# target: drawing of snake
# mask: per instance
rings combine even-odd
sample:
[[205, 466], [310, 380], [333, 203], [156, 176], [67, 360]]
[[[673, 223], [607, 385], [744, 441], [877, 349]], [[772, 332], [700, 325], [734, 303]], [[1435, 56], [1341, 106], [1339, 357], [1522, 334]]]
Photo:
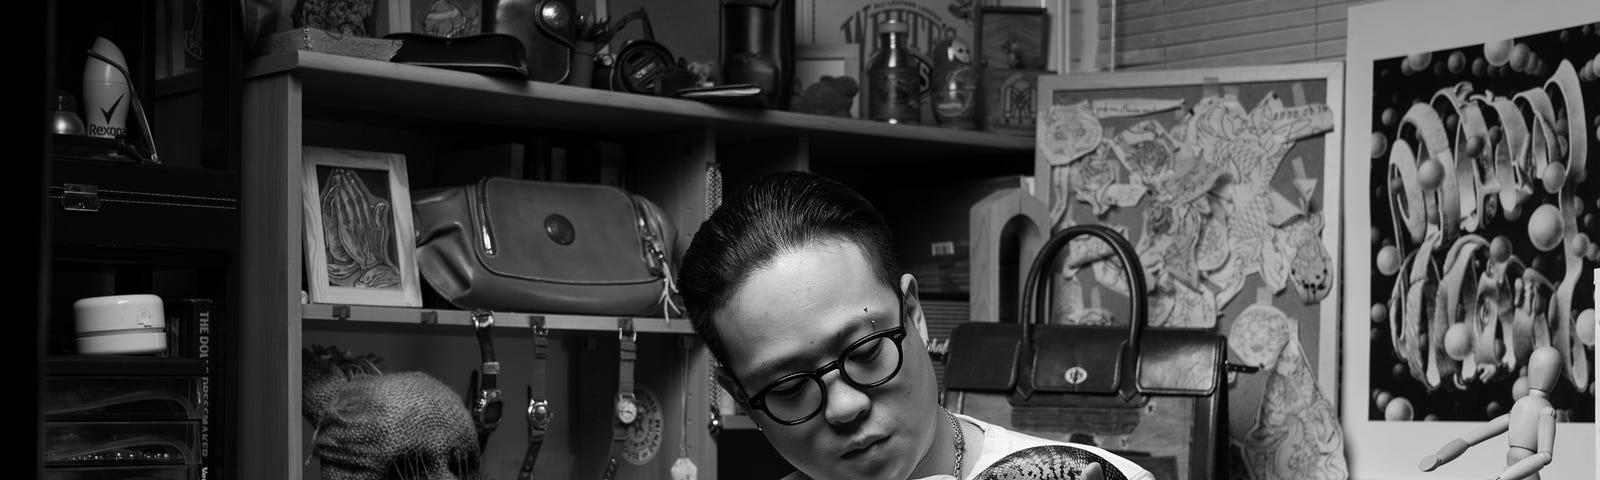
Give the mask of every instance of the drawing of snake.
[[1126, 476], [1106, 459], [1087, 450], [1067, 445], [1045, 445], [1019, 450], [1004, 457], [977, 475], [975, 480], [1126, 480]]

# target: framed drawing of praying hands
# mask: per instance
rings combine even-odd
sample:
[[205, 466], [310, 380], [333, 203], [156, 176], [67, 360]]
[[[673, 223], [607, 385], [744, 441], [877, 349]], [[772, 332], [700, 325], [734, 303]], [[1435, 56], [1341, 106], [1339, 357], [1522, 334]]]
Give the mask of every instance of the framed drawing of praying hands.
[[304, 257], [309, 299], [313, 303], [325, 303], [416, 307], [422, 304], [417, 268], [414, 259], [413, 226], [405, 159], [402, 154], [307, 146], [304, 150], [303, 204], [305, 217], [304, 236]]

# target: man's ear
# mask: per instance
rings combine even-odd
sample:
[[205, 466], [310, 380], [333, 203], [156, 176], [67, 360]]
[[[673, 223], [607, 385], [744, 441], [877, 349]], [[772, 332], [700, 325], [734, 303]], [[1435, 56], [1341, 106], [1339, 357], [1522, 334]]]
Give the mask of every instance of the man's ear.
[[918, 298], [916, 278], [911, 274], [907, 273], [902, 275], [900, 282], [901, 295], [904, 300], [904, 317], [906, 321], [906, 328], [913, 331], [922, 341], [925, 346], [928, 342], [929, 338], [925, 315]]

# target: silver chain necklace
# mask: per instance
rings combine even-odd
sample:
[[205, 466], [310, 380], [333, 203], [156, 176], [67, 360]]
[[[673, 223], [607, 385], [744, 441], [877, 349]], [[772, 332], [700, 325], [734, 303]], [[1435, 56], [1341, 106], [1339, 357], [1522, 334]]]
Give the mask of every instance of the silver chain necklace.
[[965, 442], [963, 429], [955, 416], [947, 409], [940, 408], [950, 421], [955, 433], [955, 439], [954, 444], [956, 452], [955, 465], [955, 476], [957, 480], [961, 479], [961, 472], [964, 465]]

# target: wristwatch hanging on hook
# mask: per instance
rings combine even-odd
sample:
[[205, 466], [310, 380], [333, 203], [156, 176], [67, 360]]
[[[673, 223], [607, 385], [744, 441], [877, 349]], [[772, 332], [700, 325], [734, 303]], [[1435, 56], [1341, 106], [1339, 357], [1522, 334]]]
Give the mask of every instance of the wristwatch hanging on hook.
[[546, 370], [546, 363], [548, 343], [548, 334], [543, 316], [531, 316], [530, 326], [534, 334], [534, 361], [530, 383], [527, 389], [528, 399], [526, 415], [528, 434], [528, 442], [523, 461], [518, 474], [518, 480], [531, 480], [533, 470], [547, 430], [552, 418], [549, 403], [545, 396]]
[[637, 356], [637, 335], [631, 318], [622, 318], [618, 320], [619, 356], [618, 384], [613, 421], [613, 434], [611, 450], [603, 478], [609, 480], [614, 479], [618, 463], [617, 457], [621, 454], [628, 435], [629, 426], [636, 420], [639, 412], [634, 393], [634, 373]]
[[497, 382], [500, 366], [495, 359], [491, 331], [494, 321], [492, 313], [486, 310], [473, 310], [471, 317], [479, 345], [481, 365], [474, 373], [472, 380], [474, 396], [470, 409], [476, 428], [480, 451], [486, 446], [490, 435], [497, 429], [503, 412], [502, 395]]

